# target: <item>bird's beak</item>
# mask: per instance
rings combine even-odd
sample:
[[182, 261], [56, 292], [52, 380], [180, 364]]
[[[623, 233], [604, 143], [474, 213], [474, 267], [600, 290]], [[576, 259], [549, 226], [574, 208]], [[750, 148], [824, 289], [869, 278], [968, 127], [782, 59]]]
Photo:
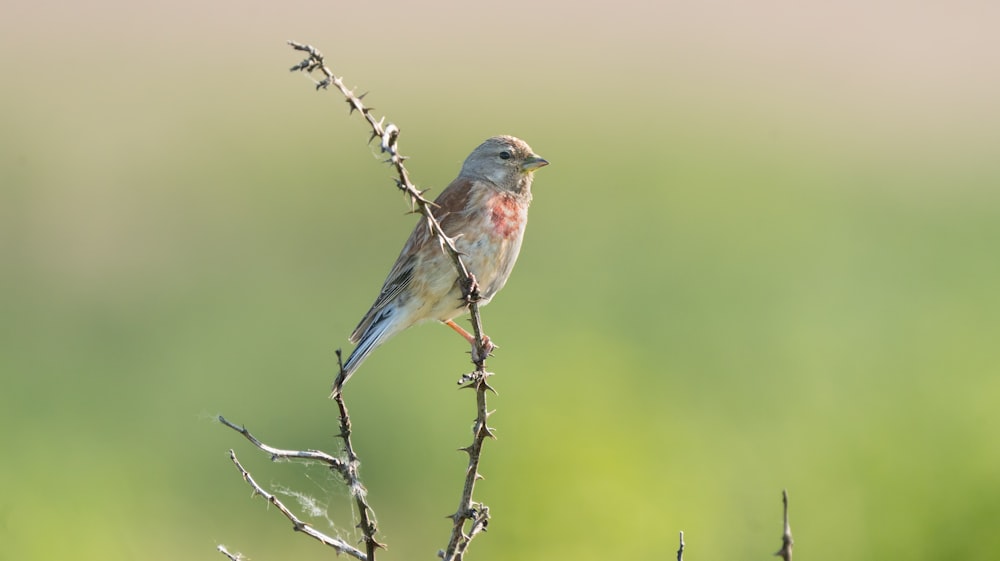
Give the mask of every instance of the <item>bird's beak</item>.
[[533, 155], [525, 160], [521, 167], [523, 172], [531, 172], [537, 169], [549, 164], [548, 161], [536, 155]]

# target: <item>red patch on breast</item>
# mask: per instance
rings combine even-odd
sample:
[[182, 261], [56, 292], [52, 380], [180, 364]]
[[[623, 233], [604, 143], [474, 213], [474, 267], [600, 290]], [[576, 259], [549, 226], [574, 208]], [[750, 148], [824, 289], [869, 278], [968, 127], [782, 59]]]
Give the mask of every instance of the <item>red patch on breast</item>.
[[504, 238], [508, 238], [514, 235], [519, 231], [522, 221], [522, 214], [521, 205], [512, 197], [508, 195], [501, 195], [490, 200], [491, 220], [496, 234]]

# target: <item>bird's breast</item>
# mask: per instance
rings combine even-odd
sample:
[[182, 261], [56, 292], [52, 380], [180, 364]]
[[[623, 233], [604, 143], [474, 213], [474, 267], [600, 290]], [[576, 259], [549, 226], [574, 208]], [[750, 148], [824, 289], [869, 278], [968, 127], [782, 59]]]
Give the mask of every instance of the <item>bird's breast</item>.
[[518, 236], [523, 230], [524, 223], [526, 219], [526, 207], [513, 196], [505, 193], [494, 195], [489, 201], [490, 221], [495, 235], [507, 239]]

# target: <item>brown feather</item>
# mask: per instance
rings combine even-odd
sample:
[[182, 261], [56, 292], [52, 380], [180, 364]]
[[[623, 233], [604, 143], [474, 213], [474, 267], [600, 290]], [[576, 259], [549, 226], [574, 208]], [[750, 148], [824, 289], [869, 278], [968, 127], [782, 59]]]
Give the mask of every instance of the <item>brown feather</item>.
[[[380, 312], [411, 284], [414, 258], [427, 243], [437, 243], [430, 231], [425, 219], [421, 217], [404, 246], [388, 275], [377, 298], [372, 306], [349, 337], [350, 342], [356, 344]], [[458, 235], [448, 227], [466, 210], [474, 181], [464, 177], [457, 177], [435, 200], [432, 212], [448, 236]]]

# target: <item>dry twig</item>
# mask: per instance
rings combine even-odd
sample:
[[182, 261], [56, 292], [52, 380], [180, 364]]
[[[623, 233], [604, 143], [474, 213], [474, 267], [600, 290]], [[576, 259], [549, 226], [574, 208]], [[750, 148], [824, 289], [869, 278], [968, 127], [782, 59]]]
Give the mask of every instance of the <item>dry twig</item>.
[[[287, 518], [292, 522], [294, 530], [303, 533], [332, 548], [338, 553], [345, 553], [362, 561], [366, 561], [370, 559], [366, 554], [342, 540], [325, 534], [317, 530], [307, 523], [301, 520], [273, 494], [269, 493], [259, 485], [242, 465], [236, 456], [234, 450], [229, 450], [230, 458], [252, 490], [254, 495], [259, 495], [273, 505]], [[234, 426], [227, 422], [227, 426]]]
[[280, 459], [288, 459], [311, 460], [322, 462], [335, 471], [339, 472], [343, 475], [347, 473], [347, 466], [343, 461], [324, 452], [316, 450], [308, 450], [304, 451], [292, 450], [286, 450], [272, 447], [261, 442], [255, 437], [244, 427], [235, 424], [220, 415], [217, 419], [228, 427], [238, 432], [259, 449], [271, 455], [272, 461]]
[[785, 561], [792, 561], [792, 552], [794, 543], [790, 526], [788, 514], [788, 495], [787, 490], [783, 490], [782, 494], [783, 510], [783, 515], [784, 521], [782, 539], [782, 547], [773, 555], [781, 557]]
[[377, 530], [373, 511], [367, 501], [367, 491], [361, 482], [359, 472], [360, 460], [354, 450], [351, 438], [351, 422], [341, 388], [344, 376], [342, 357], [341, 352], [338, 348], [337, 353], [339, 372], [337, 390], [333, 395], [339, 411], [340, 433], [347, 459], [343, 476], [356, 503], [361, 521], [358, 526], [362, 531], [364, 538], [368, 559], [374, 561], [376, 550], [386, 547], [374, 538]]
[[218, 545], [217, 550], [231, 561], [245, 561], [242, 555], [238, 553], [233, 553], [229, 552], [227, 548], [223, 545]]
[[468, 446], [460, 449], [470, 455], [462, 493], [458, 509], [450, 517], [453, 523], [452, 533], [446, 550], [439, 552], [439, 556], [446, 561], [461, 560], [474, 537], [482, 531], [486, 531], [490, 516], [488, 506], [472, 501], [475, 484], [482, 477], [478, 470], [483, 444], [487, 438], [496, 438], [486, 422], [492, 412], [487, 410], [486, 391], [495, 391], [487, 382], [488, 377], [493, 374], [480, 370], [462, 377], [459, 382], [466, 388], [475, 390], [477, 401], [477, 416], [473, 426], [473, 442]]
[[[350, 438], [350, 420], [342, 398], [338, 395], [337, 403], [340, 410], [340, 420], [341, 434], [348, 459], [344, 461], [319, 450], [308, 450], [304, 451], [279, 449], [262, 443], [245, 428], [237, 425], [219, 415], [220, 422], [238, 432], [259, 449], [271, 455], [271, 460], [287, 459], [319, 461], [341, 475], [356, 501], [361, 519], [359, 527], [362, 531], [367, 550], [360, 559], [375, 561], [375, 550], [384, 546], [375, 540], [376, 526], [374, 522], [374, 514], [367, 502], [367, 495], [358, 475], [359, 460], [353, 449]], [[237, 463], [248, 482], [253, 482], [250, 474]], [[235, 463], [236, 459], [231, 450], [231, 457]], [[258, 493], [268, 497], [266, 493]]]

